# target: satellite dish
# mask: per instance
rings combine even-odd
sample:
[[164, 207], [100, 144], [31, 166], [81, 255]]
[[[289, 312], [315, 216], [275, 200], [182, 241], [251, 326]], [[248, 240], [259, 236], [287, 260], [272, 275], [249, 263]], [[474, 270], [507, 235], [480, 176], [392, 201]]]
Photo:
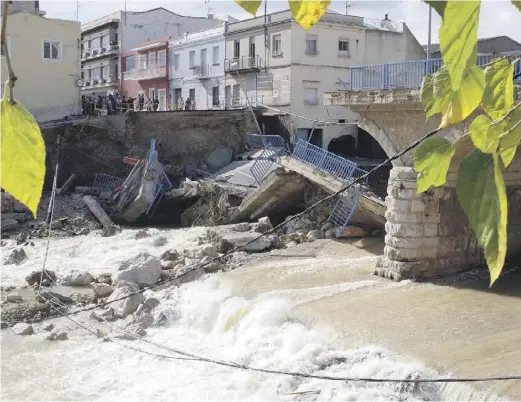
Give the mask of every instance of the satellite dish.
[[80, 78], [78, 80], [77, 78], [76, 85], [79, 87], [83, 87], [84, 83], [84, 80]]

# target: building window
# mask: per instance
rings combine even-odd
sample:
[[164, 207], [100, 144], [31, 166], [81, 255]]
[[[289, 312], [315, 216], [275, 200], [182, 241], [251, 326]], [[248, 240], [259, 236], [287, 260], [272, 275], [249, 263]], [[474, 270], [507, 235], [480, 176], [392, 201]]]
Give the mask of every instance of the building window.
[[217, 107], [219, 106], [219, 88], [220, 87], [216, 86], [212, 88], [212, 106]]
[[139, 69], [142, 70], [146, 70], [147, 68], [147, 54], [140, 54], [139, 56], [138, 54], [139, 65]]
[[232, 101], [234, 105], [238, 105], [240, 102], [240, 85], [238, 84], [232, 86]]
[[119, 79], [119, 75], [118, 66], [116, 63], [114, 66], [114, 77], [116, 81]]
[[195, 66], [195, 51], [190, 51], [189, 54], [189, 67], [192, 68]]
[[124, 71], [130, 71], [135, 69], [135, 57], [133, 56], [128, 56], [127, 58], [126, 56], [125, 62], [126, 66], [126, 70]]
[[195, 102], [195, 88], [190, 88], [189, 91], [189, 96], [191, 100], [192, 106]]
[[114, 45], [118, 45], [118, 34], [116, 31], [114, 34]]
[[309, 105], [317, 105], [318, 103], [318, 89], [316, 88], [304, 88], [304, 104]]
[[180, 56], [180, 54], [174, 54], [173, 59], [173, 64], [174, 70], [179, 70]]
[[90, 49], [92, 48], [92, 41], [90, 40], [88, 40], [87, 44], [87, 48]]
[[45, 40], [43, 42], [43, 57], [44, 59], [53, 60], [60, 60], [61, 58], [60, 50], [61, 44], [59, 41], [55, 41]]
[[339, 38], [338, 45], [338, 56], [341, 57], [350, 57], [349, 39], [347, 38]]
[[317, 53], [317, 36], [315, 35], [308, 35], [306, 39], [306, 43], [305, 54], [312, 55], [316, 55]]
[[219, 46], [214, 46], [213, 48], [212, 59], [212, 63], [215, 65], [219, 64]]
[[165, 67], [166, 65], [166, 50], [162, 50], [157, 52], [157, 62], [159, 67]]
[[255, 56], [255, 37], [249, 37], [249, 56]]
[[281, 39], [281, 34], [276, 34], [278, 35], [273, 35], [272, 40], [272, 55], [274, 56], [278, 56], [282, 54]]
[[104, 80], [103, 79], [105, 78], [104, 74], [105, 68], [102, 66], [100, 66], [100, 79]]
[[239, 40], [235, 40], [234, 43], [234, 58], [239, 58], [240, 56], [240, 42]]

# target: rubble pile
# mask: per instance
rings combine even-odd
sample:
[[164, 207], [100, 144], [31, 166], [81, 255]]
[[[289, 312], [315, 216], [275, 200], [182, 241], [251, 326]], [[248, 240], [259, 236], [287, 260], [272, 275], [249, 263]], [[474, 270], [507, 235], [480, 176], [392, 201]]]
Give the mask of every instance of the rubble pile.
[[[45, 221], [47, 216], [50, 199], [50, 193], [46, 192], [43, 195], [39, 206], [36, 221], [33, 217], [31, 213], [27, 208], [8, 193], [2, 191], [2, 204], [1, 229], [3, 238], [14, 238], [18, 245], [30, 245], [30, 238], [43, 237], [47, 232], [49, 226]], [[71, 236], [88, 234], [91, 230], [95, 230], [101, 227], [99, 223], [89, 210], [83, 201], [81, 195], [77, 194], [64, 194], [55, 197], [54, 213], [53, 220], [50, 224], [53, 236]]]

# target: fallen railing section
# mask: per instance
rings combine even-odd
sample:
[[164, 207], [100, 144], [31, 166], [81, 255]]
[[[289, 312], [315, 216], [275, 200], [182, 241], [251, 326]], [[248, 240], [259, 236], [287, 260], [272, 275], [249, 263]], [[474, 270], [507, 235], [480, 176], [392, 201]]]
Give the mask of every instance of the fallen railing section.
[[275, 135], [271, 135], [249, 134], [247, 137], [247, 142], [251, 149], [262, 149], [261, 153], [256, 159], [251, 168], [251, 171], [257, 183], [260, 184], [264, 178], [273, 166], [274, 164], [278, 162], [281, 156], [289, 155], [289, 147], [285, 140], [281, 136]]
[[[326, 150], [311, 144], [306, 141], [299, 139], [291, 156], [296, 159], [312, 165], [317, 170], [335, 177], [348, 184], [363, 176], [368, 172], [359, 168], [357, 164], [351, 161], [334, 154]], [[367, 177], [362, 182], [354, 185], [341, 194], [332, 210], [328, 220], [342, 229], [346, 227], [357, 208], [363, 190], [362, 183], [367, 184]]]

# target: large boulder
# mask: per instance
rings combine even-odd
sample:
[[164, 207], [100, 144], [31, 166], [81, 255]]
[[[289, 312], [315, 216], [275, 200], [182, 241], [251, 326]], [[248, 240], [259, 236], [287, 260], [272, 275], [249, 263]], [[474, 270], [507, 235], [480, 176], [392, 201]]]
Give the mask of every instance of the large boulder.
[[11, 253], [4, 259], [4, 264], [8, 265], [11, 264], [19, 265], [20, 264], [27, 259], [27, 255], [24, 249], [22, 248], [16, 248], [11, 251]]
[[136, 293], [139, 291], [139, 287], [136, 283], [121, 281], [119, 281], [117, 286], [109, 297], [106, 302], [109, 303], [115, 314], [123, 318], [135, 312], [141, 303], [145, 300], [145, 296], [141, 293]]
[[205, 256], [213, 258], [218, 257], [218, 255], [217, 248], [213, 245], [209, 244], [201, 246], [201, 249], [204, 255]]
[[144, 252], [123, 262], [114, 274], [116, 282], [124, 281], [127, 282], [132, 282], [140, 286], [150, 286], [156, 284], [160, 278], [162, 269], [160, 259]]
[[88, 272], [83, 270], [73, 270], [61, 278], [60, 283], [67, 286], [86, 286], [95, 281], [94, 277]]
[[245, 222], [241, 222], [236, 224], [231, 229], [237, 232], [246, 232], [250, 230], [251, 229], [251, 225], [249, 223]]
[[[256, 233], [243, 233], [239, 235], [230, 235], [225, 237], [225, 240], [232, 244], [232, 248], [240, 247], [240, 251], [253, 252], [261, 252], [271, 247], [271, 241], [268, 237], [263, 237], [256, 239], [259, 235]], [[249, 245], [248, 243], [252, 241]]]
[[34, 334], [34, 328], [29, 324], [22, 323], [18, 323], [12, 327], [13, 332], [18, 335], [30, 335]]
[[102, 298], [110, 296], [114, 290], [114, 289], [111, 285], [104, 283], [94, 283], [96, 284], [92, 284], [93, 289], [96, 296]]
[[[40, 283], [40, 281], [42, 277], [42, 271], [40, 270], [38, 271], [33, 271], [30, 275], [26, 276], [25, 280], [30, 286]], [[54, 271], [46, 270], [44, 274], [43, 275], [43, 279], [45, 279], [49, 277], [54, 281], [56, 281], [56, 275]]]
[[258, 220], [258, 224], [255, 230], [256, 232], [263, 233], [269, 230], [273, 229], [273, 226], [269, 218], [270, 217], [263, 217], [259, 219]]
[[161, 256], [161, 260], [172, 261], [176, 261], [181, 258], [181, 257], [177, 251], [178, 250], [173, 249], [172, 250], [168, 250], [164, 252]]
[[17, 220], [13, 219], [3, 219], [1, 222], [1, 231], [4, 232], [11, 231], [17, 229], [19, 225], [19, 223]]
[[336, 229], [336, 233], [335, 233], [337, 238], [359, 237], [362, 237], [370, 235], [370, 231], [366, 229], [360, 227], [354, 226], [348, 226], [343, 229], [339, 228]]

